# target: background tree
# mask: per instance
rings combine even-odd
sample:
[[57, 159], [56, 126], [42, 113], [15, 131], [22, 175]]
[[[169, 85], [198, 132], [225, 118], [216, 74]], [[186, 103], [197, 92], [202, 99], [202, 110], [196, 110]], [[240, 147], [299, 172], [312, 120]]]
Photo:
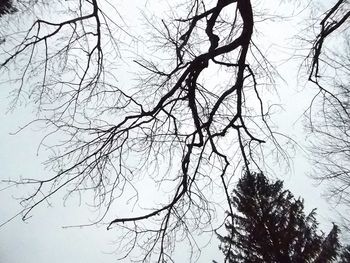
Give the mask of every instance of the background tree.
[[322, 262], [331, 262], [336, 259], [337, 254], [339, 247], [338, 235], [339, 231], [335, 224], [327, 236], [318, 232], [318, 224], [315, 218], [316, 214], [314, 209], [306, 216], [304, 210], [303, 200], [294, 198], [291, 192], [283, 189], [283, 182], [279, 180], [275, 182], [271, 182], [261, 173], [252, 173], [246, 172], [243, 177], [239, 179], [236, 189], [234, 189], [231, 197], [231, 201], [236, 212], [232, 213], [228, 212], [228, 217], [233, 219], [224, 224], [229, 233], [228, 236], [218, 236], [222, 243], [220, 247], [226, 257], [225, 262]]
[[350, 151], [350, 102], [349, 98], [350, 94], [349, 84], [350, 68], [350, 44], [349, 40], [350, 32], [350, 3], [346, 0], [337, 0], [334, 5], [316, 19], [321, 22], [315, 28], [317, 34], [313, 42], [313, 47], [309, 56], [310, 61], [309, 70], [309, 79], [317, 88], [316, 94], [312, 102], [308, 115], [308, 122], [306, 126], [310, 133], [311, 149], [311, 157], [314, 166], [314, 170], [311, 174], [315, 179], [325, 183], [328, 188], [327, 196], [333, 198], [333, 202], [345, 204], [349, 208], [350, 202]]
[[[12, 87], [13, 108], [30, 101], [36, 104], [38, 118], [32, 123], [39, 123], [48, 131], [39, 148], [51, 149], [52, 155], [47, 164], [52, 170], [45, 178], [31, 178], [9, 183], [33, 186], [32, 193], [23, 198], [23, 220], [27, 218], [35, 207], [48, 201], [59, 192], [66, 192], [65, 199], [76, 195], [92, 197], [89, 202], [101, 211], [100, 217], [91, 224], [102, 222], [121, 231], [120, 240], [121, 257], [158, 262], [171, 261], [176, 241], [187, 242], [193, 261], [200, 251], [195, 238], [206, 230], [213, 231], [217, 211], [223, 203], [233, 213], [229, 195], [231, 178], [243, 167], [249, 172], [265, 163], [264, 143], [271, 143], [273, 152], [278, 152], [278, 159], [288, 158], [276, 139], [275, 134], [268, 123], [271, 108], [262, 96], [273, 83], [274, 70], [259, 47], [258, 35], [253, 33], [257, 24], [276, 17], [263, 14], [264, 7], [247, 0], [189, 1], [173, 1], [168, 10], [156, 3], [162, 18], [144, 13], [144, 22], [148, 27], [128, 27], [125, 19], [128, 14], [134, 18], [134, 4], [140, 3], [145, 11], [153, 1], [127, 1], [130, 8], [124, 11], [122, 3], [115, 4], [107, 0], [76, 1], [22, 1], [32, 3], [30, 10], [18, 5], [18, 15], [28, 12], [25, 24], [18, 23], [5, 26], [1, 33], [6, 42], [1, 44], [1, 81]], [[136, 256], [130, 253], [136, 249]], [[153, 199], [149, 198], [149, 188]]]

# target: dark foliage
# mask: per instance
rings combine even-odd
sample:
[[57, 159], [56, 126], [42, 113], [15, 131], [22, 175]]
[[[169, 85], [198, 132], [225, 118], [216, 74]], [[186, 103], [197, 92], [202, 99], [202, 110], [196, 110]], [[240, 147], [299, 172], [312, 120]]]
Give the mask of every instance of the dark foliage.
[[350, 245], [349, 245], [345, 247], [341, 250], [341, 252], [339, 262], [340, 263], [346, 263], [350, 262]]
[[13, 3], [13, 1], [11, 0], [1, 0], [0, 3], [0, 17], [6, 14], [12, 13], [16, 11], [16, 8], [14, 8]]
[[[196, 242], [196, 237], [217, 227], [213, 222], [217, 215], [218, 201], [212, 190], [219, 191], [224, 200], [220, 204], [233, 214], [230, 199], [230, 181], [239, 167], [249, 170], [260, 169], [268, 156], [264, 155], [265, 144], [271, 144], [279, 162], [289, 158], [275, 137], [280, 136], [270, 125], [269, 119], [272, 109], [264, 96], [267, 90], [274, 85], [273, 76], [274, 69], [259, 46], [259, 38], [254, 35], [256, 22], [274, 19], [275, 14], [263, 16], [264, 11], [248, 0], [186, 1], [170, 1], [169, 12], [162, 14], [162, 19], [152, 15], [144, 20], [152, 33], [138, 32], [124, 21], [124, 14], [119, 4], [106, 0], [76, 1], [52, 1], [20, 0], [15, 3], [20, 11], [27, 10], [28, 15], [25, 28], [9, 26], [4, 32], [0, 53], [0, 76], [10, 76], [2, 81], [12, 88], [12, 109], [29, 101], [37, 105], [38, 118], [25, 127], [38, 123], [48, 130], [40, 145], [52, 153], [46, 164], [52, 169], [45, 178], [23, 178], [5, 183], [32, 186], [34, 190], [22, 199], [22, 219], [29, 218], [33, 209], [47, 202], [58, 193], [66, 193], [65, 198], [87, 194], [93, 196], [88, 203], [101, 212], [91, 224], [108, 223], [108, 230], [114, 227], [123, 232], [118, 239], [122, 259], [135, 259], [147, 262], [170, 262], [177, 242], [187, 242], [192, 261], [196, 260], [201, 250]], [[337, 234], [336, 226], [327, 240], [315, 233], [317, 224], [313, 212], [304, 219], [302, 212], [302, 201], [295, 201], [289, 192], [281, 193], [281, 203], [291, 204], [291, 222], [305, 219], [306, 225], [301, 233], [315, 238], [310, 244], [298, 243], [301, 249], [314, 244], [325, 247]], [[315, 41], [311, 56], [312, 76], [318, 77], [324, 39], [337, 29], [346, 24], [347, 13], [332, 30], [327, 23], [338, 13], [330, 10], [326, 20], [322, 20], [323, 32]], [[159, 195], [159, 199], [145, 204], [144, 182], [149, 183]], [[12, 7], [10, 1], [1, 1], [2, 14], [9, 13]], [[117, 214], [114, 208], [126, 205], [128, 210]], [[281, 228], [288, 228], [282, 215], [278, 222]], [[300, 238], [297, 230], [291, 229], [291, 238]], [[338, 9], [345, 10], [346, 1], [339, 1]], [[214, 78], [210, 78], [211, 71], [221, 73]], [[321, 250], [319, 255], [329, 256], [329, 251]], [[130, 74], [132, 78], [123, 79]]]
[[302, 199], [295, 199], [290, 190], [284, 190], [282, 181], [271, 182], [261, 173], [246, 173], [239, 181], [236, 188], [233, 192], [231, 200], [233, 205], [238, 211], [233, 214], [229, 213], [229, 217], [233, 218], [231, 225], [231, 220], [226, 224], [226, 228], [229, 233], [228, 236], [218, 236], [222, 243], [220, 247], [226, 257], [225, 262], [250, 262], [254, 263], [263, 262], [282, 262], [286, 263], [291, 262], [332, 262], [336, 259], [339, 246], [338, 236], [339, 232], [338, 228], [335, 224], [327, 236], [317, 230], [318, 224], [315, 217], [315, 209], [305, 216], [303, 201]]

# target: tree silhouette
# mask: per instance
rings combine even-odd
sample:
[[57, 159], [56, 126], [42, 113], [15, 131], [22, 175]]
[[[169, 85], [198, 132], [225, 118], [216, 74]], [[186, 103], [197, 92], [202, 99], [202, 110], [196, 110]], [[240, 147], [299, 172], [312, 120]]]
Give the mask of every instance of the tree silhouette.
[[350, 96], [349, 81], [350, 69], [349, 65], [350, 57], [350, 44], [349, 40], [350, 32], [350, 3], [346, 0], [339, 0], [316, 21], [320, 21], [316, 32], [318, 33], [313, 41], [313, 47], [309, 56], [309, 79], [317, 88], [317, 92], [313, 100], [308, 113], [308, 122], [306, 126], [311, 135], [310, 137], [311, 145], [311, 158], [313, 162], [314, 171], [311, 173], [314, 178], [327, 184], [329, 190], [327, 194], [337, 203], [342, 203], [349, 207], [350, 203], [349, 200], [350, 194], [350, 168], [349, 164], [350, 158], [350, 154], [349, 150], [350, 144], [349, 134], [350, 124], [350, 107], [349, 94]]
[[0, 3], [0, 17], [6, 14], [8, 14], [14, 12], [16, 10], [13, 6], [12, 0], [2, 0]]
[[[175, 242], [179, 240], [188, 242], [193, 257], [197, 257], [200, 251], [193, 233], [201, 234], [203, 230], [215, 228], [212, 218], [216, 217], [216, 198], [211, 190], [214, 185], [225, 203], [230, 207], [228, 182], [237, 168], [243, 166], [248, 170], [259, 165], [260, 145], [269, 140], [280, 149], [266, 119], [270, 109], [265, 109], [259, 90], [269, 83], [271, 73], [267, 68], [268, 64], [256, 44], [251, 44], [254, 27], [253, 10], [249, 0], [219, 0], [215, 2], [187, 1], [172, 8], [167, 19], [153, 21], [151, 17], [146, 17], [146, 21], [152, 29], [152, 35], [142, 34], [135, 37], [119, 14], [119, 10], [108, 1], [87, 1], [67, 1], [48, 3], [48, 8], [57, 11], [60, 16], [56, 19], [33, 16], [33, 25], [22, 35], [7, 34], [3, 48], [1, 68], [13, 88], [13, 106], [20, 105], [28, 95], [38, 106], [38, 119], [34, 121], [46, 125], [49, 133], [40, 146], [52, 149], [55, 153], [49, 161], [52, 168], [52, 176], [42, 179], [25, 179], [12, 183], [32, 185], [34, 189], [33, 193], [23, 199], [23, 219], [27, 218], [33, 209], [61, 190], [66, 190], [68, 198], [76, 193], [93, 192], [92, 205], [103, 210], [100, 217], [92, 223], [108, 222], [108, 229], [118, 227], [123, 233], [120, 238], [121, 256], [131, 258], [130, 252], [136, 248], [144, 251], [136, 256], [139, 260], [164, 262], [170, 260]], [[143, 180], [152, 185], [153, 193], [159, 193], [159, 198], [154, 203], [139, 183]], [[131, 71], [136, 75], [136, 84], [129, 80], [119, 85], [118, 81]], [[134, 54], [139, 45], [150, 46], [152, 53]], [[127, 208], [128, 212], [122, 212], [116, 216], [112, 207], [125, 205], [131, 203]], [[209, 79], [207, 75], [214, 71], [221, 71], [222, 77]], [[60, 143], [47, 145], [55, 133], [60, 139]], [[131, 62], [120, 56], [121, 49], [131, 58]], [[134, 63], [129, 69], [126, 63]]]
[[[22, 218], [26, 220], [34, 208], [48, 201], [59, 192], [66, 192], [65, 198], [92, 193], [88, 203], [99, 209], [99, 217], [90, 224], [105, 223], [109, 229], [118, 228], [121, 232], [119, 242], [121, 258], [160, 262], [171, 261], [176, 242], [187, 242], [193, 261], [201, 253], [195, 238], [205, 231], [212, 231], [221, 224], [213, 223], [223, 204], [233, 214], [229, 191], [231, 178], [242, 169], [249, 171], [264, 165], [264, 144], [268, 142], [281, 163], [288, 156], [278, 142], [277, 135], [269, 124], [271, 105], [264, 99], [265, 91], [274, 84], [273, 77], [274, 69], [254, 39], [254, 18], [259, 17], [262, 22], [276, 17], [252, 6], [251, 0], [183, 1], [172, 1], [169, 10], [162, 12], [162, 19], [143, 13], [146, 28], [129, 27], [124, 15], [134, 13], [132, 7], [122, 14], [123, 6], [107, 0], [75, 1], [30, 1], [17, 1], [19, 13], [26, 12], [26, 25], [6, 26], [1, 33], [6, 41], [0, 45], [0, 81], [12, 87], [12, 108], [30, 101], [36, 105], [38, 118], [25, 127], [38, 123], [48, 131], [39, 148], [51, 149], [52, 155], [46, 164], [52, 169], [46, 178], [27, 178], [9, 183], [31, 185], [34, 191], [22, 200]], [[144, 1], [143, 9], [147, 10], [152, 1]], [[126, 206], [125, 210], [113, 208]], [[130, 1], [130, 6], [138, 1]]]
[[346, 263], [350, 262], [350, 247], [349, 245], [343, 248], [342, 249], [340, 255], [339, 263]]
[[304, 209], [303, 200], [294, 198], [291, 192], [283, 189], [283, 182], [279, 180], [275, 182], [271, 182], [261, 173], [246, 173], [243, 177], [239, 179], [236, 189], [233, 190], [231, 201], [236, 211], [235, 213], [228, 213], [228, 217], [233, 219], [228, 221], [225, 226], [229, 233], [228, 236], [218, 236], [222, 243], [220, 248], [225, 255], [225, 262], [286, 262], [331, 262], [336, 259], [337, 253], [339, 246], [338, 236], [339, 230], [335, 224], [332, 229], [326, 237], [323, 233], [318, 233], [318, 224], [315, 217], [315, 209], [305, 216]]

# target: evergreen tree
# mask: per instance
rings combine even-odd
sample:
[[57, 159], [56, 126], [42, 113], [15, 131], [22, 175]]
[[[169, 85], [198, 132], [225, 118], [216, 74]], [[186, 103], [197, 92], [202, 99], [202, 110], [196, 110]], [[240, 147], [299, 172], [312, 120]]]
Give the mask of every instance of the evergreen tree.
[[350, 245], [349, 245], [345, 247], [344, 247], [341, 252], [340, 257], [339, 263], [349, 263], [350, 261]]
[[0, 3], [0, 18], [3, 15], [15, 12], [16, 10], [13, 6], [13, 1], [11, 0], [1, 0]]
[[326, 237], [323, 233], [318, 231], [318, 224], [315, 217], [315, 209], [307, 215], [303, 212], [304, 206], [302, 199], [295, 199], [291, 192], [283, 189], [283, 182], [279, 180], [272, 183], [261, 173], [246, 173], [239, 181], [236, 188], [233, 192], [231, 201], [233, 206], [237, 212], [229, 215], [230, 220], [225, 225], [229, 235], [227, 236], [218, 236], [222, 243], [220, 247], [226, 257], [225, 262], [238, 262], [253, 263], [266, 262], [271, 263], [275, 262], [282, 263], [303, 263], [307, 262], [320, 263], [332, 262], [336, 259], [338, 250], [340, 246], [338, 239], [339, 228], [335, 225]]

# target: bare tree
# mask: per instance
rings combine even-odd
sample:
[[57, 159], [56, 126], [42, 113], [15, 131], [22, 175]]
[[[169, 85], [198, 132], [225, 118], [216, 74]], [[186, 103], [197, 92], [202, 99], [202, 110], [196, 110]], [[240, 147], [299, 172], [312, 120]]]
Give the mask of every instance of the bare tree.
[[[67, 191], [67, 198], [75, 194], [93, 193], [93, 205], [102, 210], [101, 216], [92, 224], [108, 221], [108, 229], [115, 227], [121, 231], [120, 242], [121, 257], [144, 261], [171, 262], [176, 241], [187, 242], [190, 248], [191, 261], [196, 259], [200, 251], [195, 236], [206, 230], [215, 228], [214, 221], [219, 204], [218, 196], [226, 202], [225, 209], [232, 212], [229, 194], [231, 178], [241, 170], [260, 169], [262, 145], [265, 141], [271, 141], [283, 155], [267, 122], [269, 110], [265, 110], [260, 92], [270, 80], [269, 64], [252, 39], [254, 28], [253, 9], [249, 0], [189, 1], [176, 1], [166, 20], [145, 17], [153, 35], [134, 36], [124, 23], [115, 6], [107, 1], [69, 1], [48, 5], [60, 15], [56, 21], [37, 17], [38, 12], [33, 12], [33, 25], [21, 34], [6, 34], [6, 43], [1, 46], [3, 50], [1, 69], [9, 77], [4, 80], [18, 86], [14, 93], [14, 106], [30, 98], [38, 105], [38, 122], [45, 124], [49, 132], [40, 147], [49, 147], [55, 153], [48, 162], [52, 169], [52, 175], [41, 179], [24, 179], [14, 184], [33, 185], [33, 193], [23, 199], [23, 220], [27, 218], [33, 209], [60, 191]], [[129, 56], [133, 57], [133, 79], [117, 83], [126, 76], [121, 69]], [[121, 51], [136, 42], [149, 50], [139, 55], [132, 49]], [[144, 184], [158, 193], [155, 201], [146, 196]], [[129, 203], [127, 212], [117, 208], [125, 202]], [[59, 142], [52, 143], [51, 136], [59, 136]]]
[[318, 33], [313, 43], [313, 47], [310, 54], [310, 65], [309, 80], [317, 86], [318, 92], [314, 98], [310, 109], [309, 122], [307, 126], [312, 135], [312, 159], [314, 163], [314, 169], [312, 176], [318, 180], [323, 181], [329, 186], [329, 196], [334, 197], [335, 202], [345, 203], [348, 207], [350, 204], [350, 168], [349, 164], [350, 160], [350, 103], [349, 99], [350, 93], [349, 85], [350, 65], [350, 45], [349, 41], [350, 9], [350, 5], [349, 1], [343, 0], [338, 0], [334, 5], [322, 15]]

